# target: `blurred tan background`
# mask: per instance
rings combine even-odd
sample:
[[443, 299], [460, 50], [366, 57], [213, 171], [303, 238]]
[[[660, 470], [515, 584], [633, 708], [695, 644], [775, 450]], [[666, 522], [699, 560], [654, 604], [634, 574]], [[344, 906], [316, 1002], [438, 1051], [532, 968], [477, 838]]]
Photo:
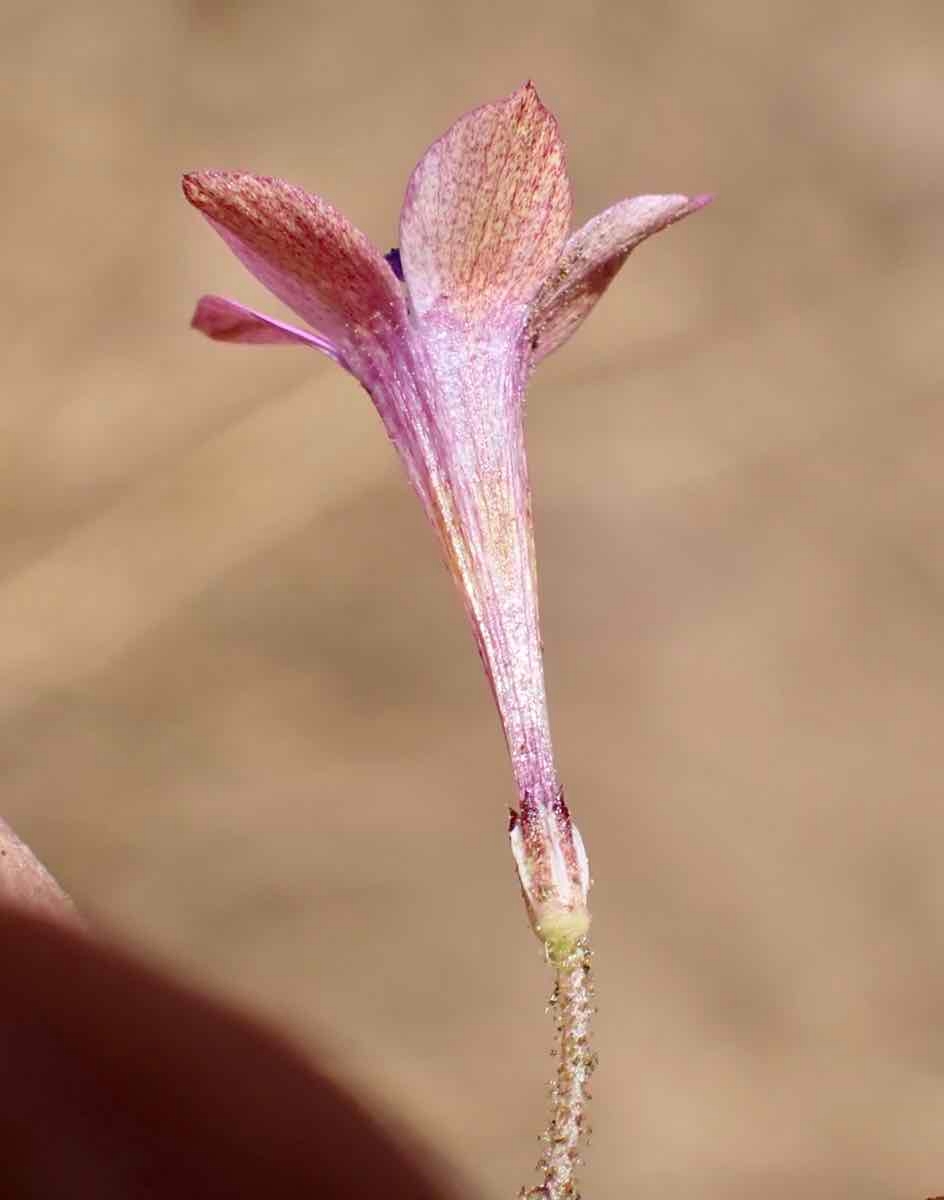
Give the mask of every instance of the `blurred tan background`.
[[178, 195], [181, 170], [222, 165], [282, 175], [332, 199], [384, 249], [393, 244], [403, 184], [418, 155], [459, 113], [532, 77], [563, 122], [579, 220], [629, 192], [717, 190], [716, 205], [643, 247], [573, 344], [542, 367], [530, 393], [529, 422], [549, 685], [560, 767], [593, 860], [601, 1056], [587, 1197], [825, 1200], [922, 1197], [944, 1189], [944, 746], [944, 505], [941, 325], [944, 174], [944, 8], [938, 3], [460, 3], [22, 2], [0, 8], [3, 186], [0, 279], [5, 364], [0, 413], [0, 808], [89, 912], [191, 976], [238, 995], [321, 1048], [396, 1117], [422, 1130], [486, 1196], [512, 1196], [536, 1159], [550, 1031], [541, 1010], [548, 977], [523, 915], [503, 831], [512, 788], [497, 723], [456, 597], [367, 397], [333, 365], [303, 351], [216, 347], [187, 330], [192, 303], [206, 289], [278, 311]]

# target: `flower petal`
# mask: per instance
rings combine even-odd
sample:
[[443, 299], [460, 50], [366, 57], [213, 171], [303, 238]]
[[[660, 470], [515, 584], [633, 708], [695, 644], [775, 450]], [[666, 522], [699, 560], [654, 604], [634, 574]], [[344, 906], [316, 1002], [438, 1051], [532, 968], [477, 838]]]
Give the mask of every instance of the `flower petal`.
[[79, 923], [78, 915], [71, 900], [46, 868], [0, 816], [0, 903], [20, 906], [31, 909], [50, 918]]
[[635, 247], [644, 240], [709, 203], [712, 196], [648, 195], [625, 199], [594, 217], [570, 237], [556, 267], [546, 280], [533, 305], [529, 326], [535, 362], [561, 346], [582, 323]]
[[264, 345], [283, 344], [302, 344], [312, 346], [338, 361], [339, 356], [336, 347], [324, 338], [269, 317], [237, 302], [215, 295], [205, 295], [199, 300], [190, 325], [212, 339], [223, 342]]
[[463, 116], [428, 150], [413, 172], [407, 190], [400, 222], [400, 251], [407, 284], [415, 310], [421, 317], [438, 304], [458, 318], [478, 322], [499, 308], [529, 303], [558, 258], [566, 238], [571, 208], [570, 192], [556, 120], [543, 105], [530, 82], [502, 102], [486, 105]]
[[387, 263], [369, 240], [327, 202], [279, 179], [234, 172], [208, 171], [184, 176], [184, 195], [207, 219], [252, 274], [312, 327], [315, 333], [350, 358], [366, 334], [377, 334], [406, 318], [402, 287]]

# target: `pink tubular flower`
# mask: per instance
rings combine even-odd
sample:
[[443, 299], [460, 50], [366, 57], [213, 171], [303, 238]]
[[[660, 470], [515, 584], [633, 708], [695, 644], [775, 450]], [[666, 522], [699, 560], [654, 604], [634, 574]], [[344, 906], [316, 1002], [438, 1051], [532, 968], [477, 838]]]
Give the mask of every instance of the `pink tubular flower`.
[[253, 275], [308, 324], [297, 329], [219, 296], [201, 298], [192, 325], [217, 341], [311, 345], [344, 366], [368, 391], [443, 547], [447, 564], [461, 592], [504, 729], [519, 795], [511, 821], [512, 847], [531, 922], [556, 961], [570, 953], [587, 931], [589, 872], [581, 838], [568, 813], [554, 763], [543, 678], [529, 484], [523, 433], [525, 383], [535, 363], [572, 336], [638, 243], [707, 203], [707, 197], [643, 196], [618, 202], [568, 237], [572, 200], [556, 122], [529, 83], [505, 99], [462, 116], [424, 155], [410, 178], [400, 219], [399, 248], [384, 256], [330, 204], [280, 180], [230, 172], [206, 171], [185, 176], [184, 192]]

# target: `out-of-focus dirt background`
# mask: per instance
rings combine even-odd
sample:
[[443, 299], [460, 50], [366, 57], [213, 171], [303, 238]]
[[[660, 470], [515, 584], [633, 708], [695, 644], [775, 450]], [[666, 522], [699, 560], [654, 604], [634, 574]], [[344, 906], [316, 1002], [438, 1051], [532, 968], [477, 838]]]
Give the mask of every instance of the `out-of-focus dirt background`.
[[580, 220], [628, 192], [717, 190], [716, 205], [642, 248], [574, 343], [538, 371], [528, 408], [548, 674], [560, 767], [593, 860], [601, 1058], [587, 1196], [834, 1200], [924, 1196], [944, 1187], [944, 620], [942, 342], [944, 151], [944, 9], [939, 3], [811, 3], [368, 4], [40, 1], [5, 4], [0, 19], [3, 384], [0, 406], [0, 808], [89, 912], [189, 975], [240, 996], [322, 1049], [396, 1118], [420, 1128], [487, 1196], [508, 1196], [530, 1175], [550, 1064], [542, 998], [549, 979], [522, 913], [503, 830], [512, 788], [496, 719], [455, 595], [367, 397], [333, 365], [303, 351], [216, 347], [187, 330], [192, 302], [207, 289], [276, 310], [178, 194], [180, 171], [214, 164], [283, 175], [331, 198], [384, 248], [393, 243], [404, 180], [426, 144], [463, 110], [533, 77], [563, 123]]

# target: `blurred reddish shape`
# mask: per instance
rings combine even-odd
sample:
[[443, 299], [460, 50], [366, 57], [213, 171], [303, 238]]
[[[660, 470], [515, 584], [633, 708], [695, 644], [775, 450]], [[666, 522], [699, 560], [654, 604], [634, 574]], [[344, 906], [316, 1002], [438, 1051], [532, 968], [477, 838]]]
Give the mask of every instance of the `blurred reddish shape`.
[[19, 906], [0, 905], [0, 1190], [4, 1200], [124, 1200], [158, 1196], [177, 1200], [357, 1197], [397, 1200], [446, 1200], [448, 1193], [435, 1186], [390, 1134], [278, 1034], [161, 974], [122, 951]]

